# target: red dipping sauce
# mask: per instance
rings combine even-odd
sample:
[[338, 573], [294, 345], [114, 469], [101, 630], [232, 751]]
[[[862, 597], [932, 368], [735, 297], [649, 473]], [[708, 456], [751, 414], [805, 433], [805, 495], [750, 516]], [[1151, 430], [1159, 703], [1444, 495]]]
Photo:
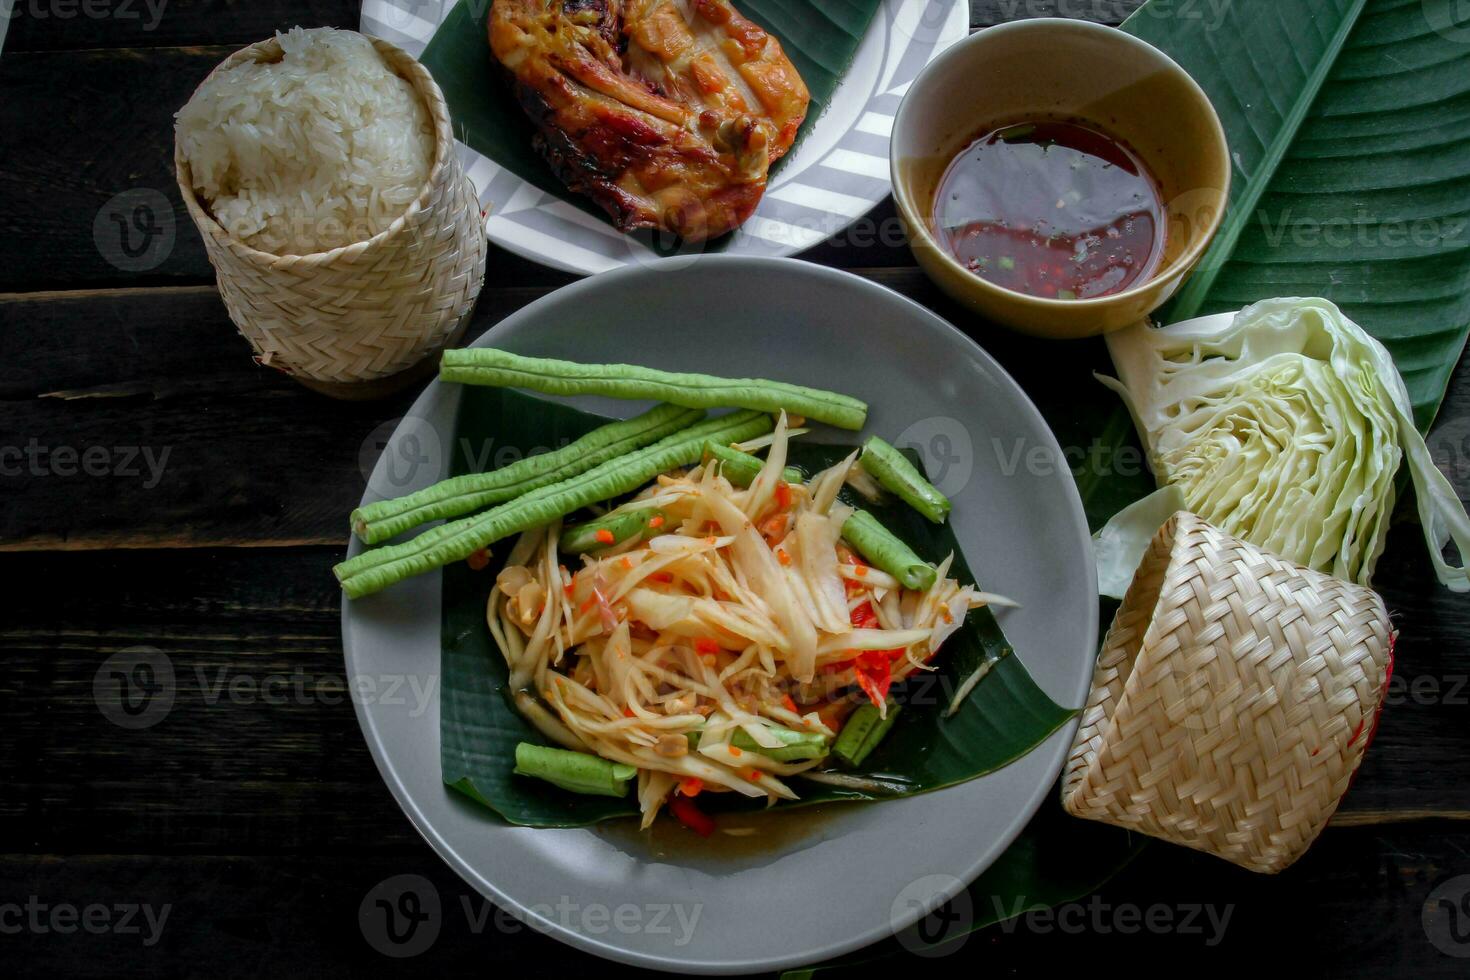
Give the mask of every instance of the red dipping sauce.
[[1144, 162], [1125, 143], [1094, 127], [1071, 122], [1037, 121], [997, 128], [973, 141], [947, 166], [936, 194], [933, 220], [936, 236], [969, 271], [999, 286], [1041, 298], [1084, 299], [1117, 293], [1152, 276], [1164, 254], [1165, 210], [1158, 184]]

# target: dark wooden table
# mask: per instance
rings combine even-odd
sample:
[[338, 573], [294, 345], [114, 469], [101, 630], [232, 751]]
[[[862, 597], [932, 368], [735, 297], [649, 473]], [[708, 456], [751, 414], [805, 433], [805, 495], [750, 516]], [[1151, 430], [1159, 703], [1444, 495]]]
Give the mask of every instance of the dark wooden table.
[[[172, 186], [172, 115], [207, 71], [233, 49], [291, 24], [357, 26], [354, 0], [16, 0], [0, 66], [0, 573], [5, 588], [0, 679], [0, 963], [31, 975], [325, 974], [548, 975], [625, 972], [495, 916], [422, 842], [380, 781], [343, 690], [338, 594], [328, 568], [344, 554], [344, 516], [364, 491], [364, 459], [412, 395], [364, 405], [329, 401], [254, 363], [219, 301], [201, 243]], [[1310, 975], [1465, 975], [1470, 946], [1470, 626], [1465, 600], [1435, 586], [1413, 527], [1396, 528], [1377, 580], [1403, 632], [1389, 708], [1355, 787], [1315, 850], [1287, 873], [1269, 880], [1167, 845], [1152, 845], [1130, 868], [1055, 923], [1039, 918], [974, 934], [956, 953], [897, 967], [947, 975], [1154, 967], [1204, 974], [1295, 970]], [[921, 300], [975, 335], [1038, 390], [1072, 381], [1046, 375], [1047, 347], [991, 331], [938, 296], [895, 238], [893, 206], [885, 202], [850, 233], [806, 252], [803, 259], [844, 267]], [[376, 952], [359, 925], [359, 905], [377, 883], [398, 874], [424, 875], [442, 896], [443, 924], [434, 946], [410, 960]], [[165, 198], [175, 237], [165, 256], [130, 271], [108, 262], [94, 235], [117, 234], [99, 214], [123, 192]], [[101, 706], [93, 690], [141, 647], [163, 654], [175, 675], [167, 715], [138, 719]], [[471, 335], [570, 279], [494, 248]], [[1135, 2], [974, 0], [973, 25], [1054, 11], [1116, 23]], [[1462, 492], [1470, 485], [1470, 454], [1462, 440], [1470, 405], [1470, 374], [1457, 372], [1435, 441]], [[1453, 927], [1431, 939], [1421, 920], [1427, 905]], [[1139, 926], [1152, 906], [1164, 906], [1173, 926]]]

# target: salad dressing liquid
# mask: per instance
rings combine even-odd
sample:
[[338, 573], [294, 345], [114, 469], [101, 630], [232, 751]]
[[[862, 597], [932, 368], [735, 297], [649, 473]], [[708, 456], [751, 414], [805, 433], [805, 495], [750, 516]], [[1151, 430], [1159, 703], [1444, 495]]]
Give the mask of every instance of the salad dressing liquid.
[[829, 812], [829, 804], [806, 806], [766, 811], [710, 812], [718, 829], [708, 838], [701, 837], [666, 814], [661, 814], [649, 829], [640, 831], [636, 817], [599, 824], [597, 829], [630, 853], [643, 854], [650, 860], [708, 861], [712, 862], [745, 861], [755, 858], [775, 860], [784, 855], [807, 848], [828, 838], [824, 830]]
[[1122, 141], [1087, 123], [1037, 120], [992, 129], [971, 142], [948, 165], [939, 181], [932, 220], [936, 238], [971, 272], [1002, 287], [1045, 299], [1083, 299], [1110, 295], [1146, 280], [1155, 272], [1164, 253], [1165, 209], [1158, 183], [1142, 159]]

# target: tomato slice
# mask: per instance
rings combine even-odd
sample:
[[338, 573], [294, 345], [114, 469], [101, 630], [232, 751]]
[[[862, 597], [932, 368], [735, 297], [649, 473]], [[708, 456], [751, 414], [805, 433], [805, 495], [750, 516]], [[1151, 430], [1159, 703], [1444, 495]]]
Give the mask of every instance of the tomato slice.
[[850, 616], [851, 624], [857, 628], [879, 628], [879, 621], [870, 601], [864, 601], [852, 610]]
[[[886, 699], [892, 683], [892, 663], [903, 655], [903, 649], [895, 649], [867, 651], [859, 655], [852, 661], [858, 686], [877, 707]], [[871, 602], [863, 602], [852, 610], [851, 617], [852, 626], [862, 629], [881, 628]]]

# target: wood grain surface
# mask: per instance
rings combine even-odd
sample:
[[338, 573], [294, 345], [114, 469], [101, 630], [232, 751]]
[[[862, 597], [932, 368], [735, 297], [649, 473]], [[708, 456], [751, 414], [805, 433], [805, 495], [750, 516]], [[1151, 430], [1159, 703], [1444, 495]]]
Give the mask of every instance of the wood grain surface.
[[[345, 686], [337, 590], [328, 570], [345, 550], [345, 516], [364, 491], [366, 468], [412, 395], [362, 405], [323, 400], [253, 361], [220, 303], [202, 247], [172, 185], [172, 114], [228, 51], [292, 24], [357, 26], [358, 4], [344, 0], [15, 0], [0, 66], [0, 478], [0, 581], [6, 582], [0, 681], [0, 958], [26, 976], [444, 975], [619, 976], [631, 972], [571, 950], [490, 909], [427, 848], [389, 795], [365, 747]], [[1111, 967], [1222, 975], [1267, 968], [1312, 976], [1463, 976], [1470, 934], [1448, 939], [1425, 929], [1425, 907], [1470, 933], [1470, 835], [1470, 604], [1432, 582], [1415, 525], [1396, 526], [1377, 580], [1403, 634], [1388, 709], [1356, 784], [1319, 844], [1299, 866], [1272, 880], [1160, 844], [1062, 920], [1031, 919], [977, 933], [942, 957], [886, 963], [936, 976], [1046, 975]], [[1091, 384], [1097, 344], [1058, 350], [981, 324], [942, 298], [911, 262], [889, 202], [802, 258], [851, 270], [935, 308], [996, 354], [1035, 396], [1067, 442], [1058, 394]], [[415, 874], [441, 899], [439, 939], [411, 961], [381, 956], [359, 921], [359, 906], [380, 881]], [[111, 656], [140, 647], [158, 651], [173, 672], [172, 708], [149, 728], [125, 729], [100, 708], [92, 687]], [[472, 335], [571, 279], [494, 248]], [[1460, 366], [1431, 443], [1462, 495], [1470, 490], [1470, 373]], [[973, 27], [1055, 13], [1117, 24], [1136, 0], [973, 0]], [[54, 908], [96, 905], [170, 908], [160, 933], [52, 929]], [[171, 245], [148, 269], [117, 262], [115, 211], [142, 203], [171, 231]], [[1159, 905], [1177, 917], [1168, 929], [1128, 929], [1129, 917]], [[1221, 930], [1183, 928], [1177, 919], [1195, 905], [1225, 919]], [[5, 902], [38, 919], [14, 932]]]

